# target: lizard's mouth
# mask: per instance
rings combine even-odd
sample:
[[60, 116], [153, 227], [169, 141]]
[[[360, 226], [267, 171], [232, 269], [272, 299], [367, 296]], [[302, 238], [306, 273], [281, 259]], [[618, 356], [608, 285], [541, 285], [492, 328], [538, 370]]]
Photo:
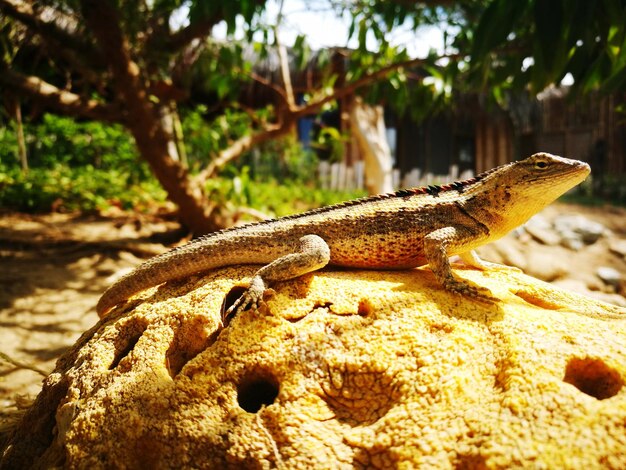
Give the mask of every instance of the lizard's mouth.
[[577, 184], [585, 179], [590, 174], [591, 170], [590, 166], [587, 163], [578, 161], [580, 162], [576, 162], [572, 169], [569, 173], [570, 174], [577, 177]]
[[589, 164], [580, 161], [576, 163], [575, 170], [577, 172], [584, 172], [586, 177], [591, 171]]

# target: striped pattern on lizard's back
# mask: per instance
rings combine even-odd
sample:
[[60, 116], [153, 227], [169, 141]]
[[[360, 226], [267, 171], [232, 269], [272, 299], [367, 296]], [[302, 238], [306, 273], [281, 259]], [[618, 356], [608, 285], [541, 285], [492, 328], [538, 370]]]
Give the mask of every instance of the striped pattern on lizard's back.
[[132, 295], [152, 286], [219, 267], [240, 264], [264, 264], [253, 278], [250, 287], [238, 302], [236, 310], [257, 305], [268, 283], [293, 278], [320, 268], [327, 264], [356, 268], [393, 269], [410, 268], [428, 263], [437, 278], [446, 289], [487, 301], [493, 301], [492, 297], [479, 288], [470, 286], [453, 276], [447, 257], [458, 254], [475, 267], [481, 267], [480, 260], [471, 253], [474, 248], [497, 239], [526, 220], [587, 176], [590, 168], [585, 163], [541, 153], [527, 159], [498, 167], [466, 180], [442, 185], [401, 190], [393, 193], [367, 197], [313, 210], [303, 213], [227, 229], [204, 236], [147, 261], [112, 285], [100, 299], [97, 309], [100, 316]]

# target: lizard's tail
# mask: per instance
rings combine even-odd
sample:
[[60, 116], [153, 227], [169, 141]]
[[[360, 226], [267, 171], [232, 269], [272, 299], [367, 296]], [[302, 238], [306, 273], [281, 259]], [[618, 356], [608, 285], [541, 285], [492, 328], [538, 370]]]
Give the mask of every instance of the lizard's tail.
[[101, 297], [98, 302], [96, 308], [97, 313], [100, 318], [103, 318], [107, 312], [113, 308], [116, 305], [126, 300], [126, 294], [119, 294], [119, 284], [115, 282], [115, 284], [105, 291], [105, 292]]
[[130, 273], [123, 276], [107, 289], [97, 303], [96, 310], [100, 318], [104, 317], [113, 307], [124, 302], [130, 297], [146, 289], [163, 283], [172, 280], [180, 279], [196, 273], [208, 267], [199, 263], [198, 256], [194, 261], [182, 256], [178, 262], [172, 262], [172, 251], [146, 261]]
[[[97, 303], [96, 310], [101, 319], [115, 306], [124, 302], [131, 296], [149, 287], [165, 282], [167, 278], [160, 282], [152, 276], [150, 284], [137, 281], [137, 271], [142, 268], [141, 264], [136, 270], [122, 277], [118, 280], [106, 290]], [[143, 280], [143, 277], [138, 278]]]
[[277, 248], [264, 241], [263, 246], [265, 252], [260, 254], [254, 250], [241, 250], [240, 246], [245, 245], [246, 239], [242, 235], [233, 242], [218, 240], [220, 245], [198, 244], [192, 243], [155, 257], [138, 266], [135, 270], [119, 279], [104, 292], [96, 307], [98, 315], [102, 318], [115, 306], [122, 303], [132, 296], [148, 288], [159, 285], [167, 281], [182, 279], [192, 275], [218, 267], [239, 264], [264, 264], [285, 254], [283, 247]]

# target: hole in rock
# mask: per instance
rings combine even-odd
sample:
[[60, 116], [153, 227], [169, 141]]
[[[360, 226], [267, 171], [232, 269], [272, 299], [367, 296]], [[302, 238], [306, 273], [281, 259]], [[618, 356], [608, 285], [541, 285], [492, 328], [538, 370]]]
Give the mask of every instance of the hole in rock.
[[225, 316], [226, 311], [243, 295], [247, 287], [235, 285], [237, 286], [232, 287], [229, 291], [225, 296], [220, 309], [220, 315], [223, 320], [224, 327], [228, 326], [228, 325], [232, 319], [232, 315]]
[[454, 462], [454, 469], [459, 470], [482, 469], [487, 468], [486, 461], [485, 457], [477, 454], [459, 454], [456, 459], [456, 462]]
[[128, 356], [135, 347], [137, 343], [147, 328], [147, 323], [138, 321], [131, 321], [127, 322], [119, 327], [119, 333], [117, 337], [114, 341], [115, 355], [113, 360], [108, 370], [114, 370], [124, 358]]
[[373, 307], [368, 299], [362, 299], [359, 301], [358, 308], [358, 312], [357, 310], [358, 315], [362, 316], [366, 316], [370, 315], [373, 311]]
[[600, 400], [610, 398], [617, 394], [624, 384], [624, 380], [617, 371], [600, 359], [587, 357], [585, 358], [574, 358], [570, 359], [566, 367], [564, 381], [574, 386], [584, 393]]
[[208, 330], [209, 322], [205, 317], [198, 315], [186, 321], [174, 331], [174, 336], [166, 355], [166, 366], [171, 377], [175, 378], [186, 364], [207, 348], [213, 340], [211, 332]]
[[279, 385], [274, 376], [269, 373], [256, 374], [244, 378], [239, 385], [237, 389], [237, 398], [239, 406], [246, 411], [250, 413], [255, 413], [259, 411], [263, 405], [271, 405], [275, 400], [279, 392]]
[[319, 301], [315, 303], [312, 310], [314, 310], [320, 308], [324, 309], [328, 309], [334, 304], [331, 302], [319, 302]]

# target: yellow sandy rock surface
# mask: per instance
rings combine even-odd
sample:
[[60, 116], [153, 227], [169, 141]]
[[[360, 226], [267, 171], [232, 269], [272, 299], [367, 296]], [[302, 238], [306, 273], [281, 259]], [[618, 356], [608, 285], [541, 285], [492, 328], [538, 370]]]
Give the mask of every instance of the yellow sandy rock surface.
[[488, 306], [441, 290], [428, 268], [396, 272], [324, 271], [278, 285], [259, 311], [240, 314], [224, 329], [218, 328], [220, 306], [233, 284], [247, 281], [255, 267], [230, 268], [146, 291], [88, 331], [58, 363], [56, 371], [46, 379], [43, 390], [18, 427], [2, 462], [2, 468], [61, 465], [71, 468], [415, 468], [626, 468], [626, 312], [610, 305], [559, 290], [508, 268], [481, 272], [456, 266], [456, 274], [491, 290], [502, 302]]

